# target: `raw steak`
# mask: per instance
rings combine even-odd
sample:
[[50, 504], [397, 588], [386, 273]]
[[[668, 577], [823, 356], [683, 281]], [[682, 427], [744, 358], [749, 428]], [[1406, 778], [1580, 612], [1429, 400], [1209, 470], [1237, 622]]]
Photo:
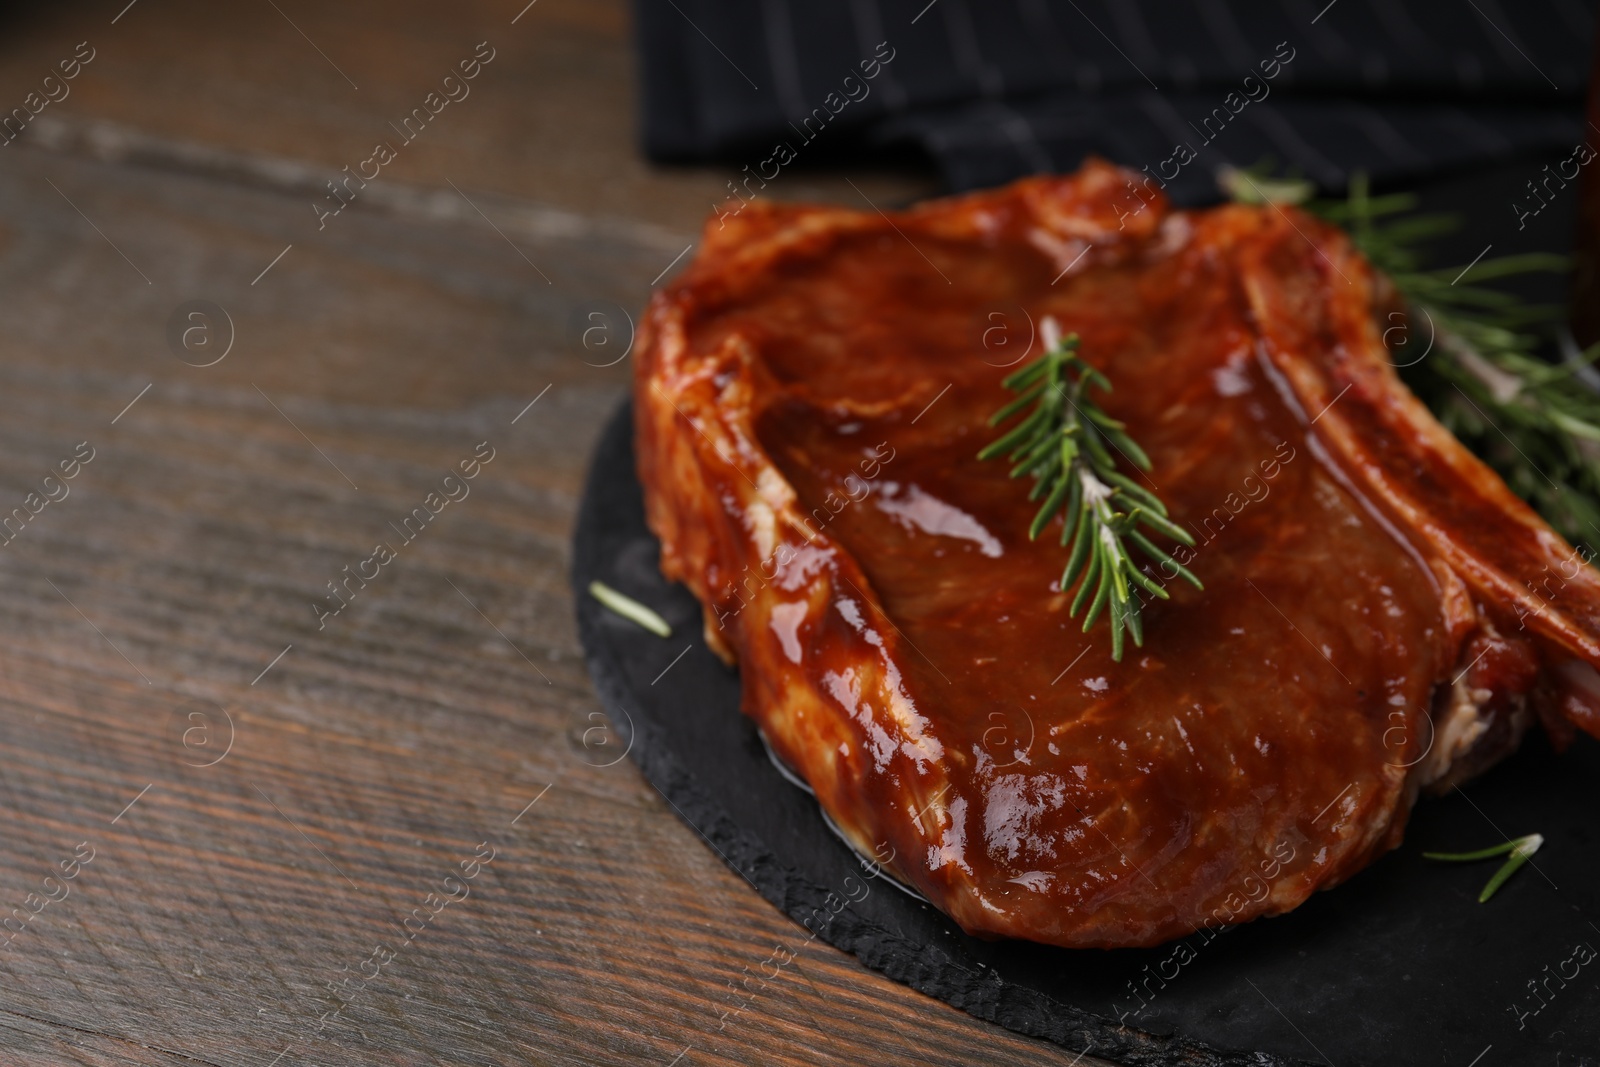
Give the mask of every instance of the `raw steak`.
[[[744, 707], [850, 840], [974, 933], [1081, 947], [1141, 946], [1290, 909], [1396, 846], [1420, 788], [1445, 789], [1512, 751], [1535, 717], [1564, 743], [1577, 727], [1600, 734], [1600, 575], [1438, 424], [1396, 378], [1383, 342], [1395, 298], [1339, 231], [1291, 208], [1233, 206], [1178, 213], [1126, 171], [1095, 162], [1078, 172], [890, 213], [755, 203], [710, 225], [692, 268], [654, 297], [642, 331], [635, 378], [639, 465], [665, 574], [688, 585], [703, 603], [708, 641], [741, 670]], [[1082, 354], [1115, 383], [1100, 399], [1151, 456], [1149, 483], [1198, 543], [1186, 560], [1204, 591], [1148, 568], [1172, 595], [1145, 607], [1145, 643], [1113, 663], [1103, 620], [1087, 635], [1068, 614], [1057, 525], [1030, 543], [1028, 483], [975, 455], [996, 433], [985, 420], [1012, 396], [1000, 385], [1049, 317], [1082, 336]]]

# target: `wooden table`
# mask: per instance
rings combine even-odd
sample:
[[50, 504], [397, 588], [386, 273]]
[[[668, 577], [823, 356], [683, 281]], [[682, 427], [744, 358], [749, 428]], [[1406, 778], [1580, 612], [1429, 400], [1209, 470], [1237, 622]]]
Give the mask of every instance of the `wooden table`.
[[[1068, 1053], [1006, 1033], [883, 979], [818, 943], [752, 893], [617, 754], [580, 658], [566, 578], [570, 526], [597, 427], [627, 391], [626, 317], [681, 257], [732, 171], [651, 169], [636, 156], [629, 21], [621, 0], [207, 4], [192, 0], [114, 0], [82, 5], [8, 5], [0, 19], [0, 113], [56, 95], [0, 153], [0, 516], [10, 516], [0, 553], [0, 809], [3, 813], [0, 1062], [38, 1064], [858, 1064], [1071, 1064]], [[733, 983], [780, 944], [800, 952], [779, 989], [723, 1028]], [[487, 65], [407, 142], [397, 127], [483, 41]], [[385, 139], [395, 157], [334, 216], [326, 182], [362, 168]], [[926, 176], [852, 174], [867, 196], [892, 204], [930, 191]], [[772, 195], [851, 201], [844, 177], [793, 174]], [[471, 481], [444, 479], [475, 451], [492, 456]], [[67, 82], [43, 79], [76, 52], [94, 57]]]

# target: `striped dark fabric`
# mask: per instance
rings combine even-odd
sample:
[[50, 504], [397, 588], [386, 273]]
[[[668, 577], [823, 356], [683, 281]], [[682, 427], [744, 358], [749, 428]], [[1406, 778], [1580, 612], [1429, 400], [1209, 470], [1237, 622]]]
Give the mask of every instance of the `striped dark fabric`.
[[645, 148], [656, 160], [731, 160], [753, 168], [781, 166], [794, 158], [833, 159], [917, 149], [934, 158], [955, 190], [990, 185], [1035, 171], [1071, 169], [1089, 152], [1157, 174], [1180, 202], [1215, 197], [1214, 171], [1223, 164], [1250, 165], [1269, 158], [1335, 190], [1358, 168], [1381, 180], [1414, 178], [1509, 155], [1570, 147], [1586, 135], [1582, 109], [1595, 32], [1593, 0], [1195, 0], [1185, 3], [1120, 0], [637, 0]]

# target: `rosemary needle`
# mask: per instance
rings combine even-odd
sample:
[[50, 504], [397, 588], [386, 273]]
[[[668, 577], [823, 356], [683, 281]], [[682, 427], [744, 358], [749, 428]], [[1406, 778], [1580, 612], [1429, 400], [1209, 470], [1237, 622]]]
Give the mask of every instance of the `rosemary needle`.
[[588, 592], [607, 609], [631, 621], [662, 638], [670, 637], [672, 631], [667, 622], [656, 612], [599, 581], [595, 580], [588, 585]]
[[1135, 587], [1163, 600], [1170, 597], [1162, 585], [1143, 572], [1129, 550], [1129, 542], [1154, 562], [1169, 566], [1197, 588], [1203, 588], [1199, 580], [1140, 530], [1141, 526], [1187, 546], [1195, 544], [1190, 534], [1169, 520], [1166, 506], [1153, 494], [1121, 472], [1109, 449], [1114, 448], [1141, 470], [1148, 470], [1151, 462], [1120, 421], [1109, 416], [1087, 394], [1091, 386], [1109, 391], [1110, 381], [1077, 354], [1080, 342], [1076, 333], [1063, 338], [1054, 317], [1045, 317], [1040, 324], [1045, 353], [1006, 378], [1003, 385], [1021, 395], [992, 415], [988, 425], [996, 427], [1032, 407], [1028, 415], [978, 454], [980, 461], [1006, 455], [1014, 464], [1010, 477], [1033, 476], [1035, 483], [1028, 499], [1044, 499], [1028, 530], [1033, 541], [1059, 513], [1062, 517], [1061, 545], [1072, 544], [1059, 586], [1063, 592], [1080, 583], [1068, 613], [1073, 617], [1087, 604], [1083, 630], [1087, 633], [1103, 610], [1108, 611], [1113, 661], [1121, 661], [1125, 633], [1142, 647], [1141, 599]]
[[1479, 895], [1479, 904], [1488, 901], [1494, 894], [1542, 845], [1544, 840], [1542, 835], [1535, 833], [1511, 840], [1499, 845], [1471, 852], [1455, 853], [1423, 852], [1424, 858], [1452, 862], [1473, 862], [1509, 853], [1507, 860], [1495, 873]]

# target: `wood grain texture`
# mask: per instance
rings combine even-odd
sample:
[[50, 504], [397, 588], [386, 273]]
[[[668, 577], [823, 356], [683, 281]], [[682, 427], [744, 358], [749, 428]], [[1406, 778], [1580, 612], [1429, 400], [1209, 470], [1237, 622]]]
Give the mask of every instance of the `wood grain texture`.
[[[0, 12], [0, 99], [7, 108], [84, 38], [98, 57], [0, 161], [0, 516], [9, 515], [83, 441], [95, 457], [0, 550], [0, 773], [0, 913], [15, 916], [0, 962], [0, 1062], [39, 1064], [844, 1064], [1070, 1064], [1070, 1054], [995, 1029], [874, 975], [806, 935], [748, 889], [640, 778], [606, 729], [581, 662], [565, 575], [574, 508], [591, 442], [628, 384], [627, 361], [606, 368], [653, 281], [688, 243], [727, 176], [712, 170], [657, 173], [635, 158], [625, 4], [542, 0], [512, 27], [520, 3], [227, 6], [118, 2]], [[486, 37], [501, 49], [473, 92], [361, 199], [319, 231], [309, 206], [319, 187]], [[166, 340], [174, 309], [201, 298], [227, 310], [234, 345], [213, 367], [180, 363]], [[482, 473], [409, 544], [393, 530], [480, 441], [495, 451]], [[311, 604], [384, 540], [398, 555], [321, 630]], [[799, 954], [780, 985], [725, 1026], [734, 984], [780, 944]], [[800, 177], [775, 196], [854, 197], [840, 177]], [[926, 182], [881, 175], [860, 180], [873, 198], [910, 199]], [[468, 882], [458, 876], [484, 842], [495, 857]], [[596, 321], [612, 331], [606, 350], [581, 341]]]

